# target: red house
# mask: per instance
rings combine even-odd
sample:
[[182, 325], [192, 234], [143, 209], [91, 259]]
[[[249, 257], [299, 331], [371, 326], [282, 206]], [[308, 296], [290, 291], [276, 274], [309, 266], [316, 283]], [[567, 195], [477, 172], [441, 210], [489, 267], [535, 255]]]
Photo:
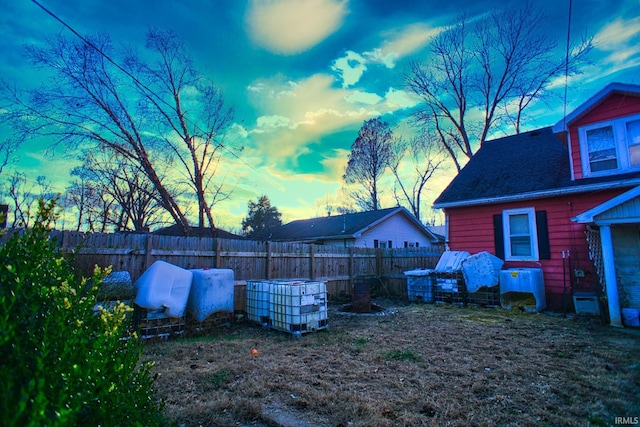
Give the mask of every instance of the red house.
[[573, 309], [572, 293], [587, 290], [597, 291], [612, 325], [621, 326], [621, 308], [640, 309], [640, 86], [614, 83], [604, 88], [554, 126], [486, 142], [435, 201], [434, 207], [443, 209], [446, 217], [448, 249], [472, 252], [487, 251], [505, 260], [504, 268], [532, 267], [542, 269], [547, 307], [553, 310]]

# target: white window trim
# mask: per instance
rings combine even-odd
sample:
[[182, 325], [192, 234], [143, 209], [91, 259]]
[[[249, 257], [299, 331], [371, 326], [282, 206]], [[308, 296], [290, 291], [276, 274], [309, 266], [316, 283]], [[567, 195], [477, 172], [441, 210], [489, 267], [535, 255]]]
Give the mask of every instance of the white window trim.
[[[505, 260], [508, 261], [539, 261], [538, 239], [537, 234], [537, 228], [535, 212], [535, 208], [531, 207], [532, 208], [524, 208], [504, 210], [502, 214]], [[511, 254], [510, 229], [510, 225], [509, 216], [514, 215], [519, 215], [522, 214], [527, 214], [529, 223], [529, 228], [531, 235], [531, 256], [526, 257], [520, 256], [514, 256]]]
[[[640, 166], [631, 167], [628, 150], [626, 123], [635, 120], [640, 120], [640, 114], [633, 115], [590, 124], [578, 128], [579, 139], [583, 176], [586, 177], [592, 177], [613, 175], [621, 173], [636, 171], [640, 171]], [[604, 127], [609, 126], [613, 127], [614, 139], [618, 168], [604, 171], [595, 172], [591, 172], [590, 168], [589, 153], [586, 135], [587, 131]]]

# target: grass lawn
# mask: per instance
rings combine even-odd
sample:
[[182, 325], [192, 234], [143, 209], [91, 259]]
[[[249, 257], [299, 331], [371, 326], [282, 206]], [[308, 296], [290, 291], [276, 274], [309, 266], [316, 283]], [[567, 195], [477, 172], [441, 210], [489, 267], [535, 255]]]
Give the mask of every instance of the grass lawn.
[[146, 344], [142, 360], [155, 361], [157, 394], [166, 401], [165, 415], [179, 426], [516, 426], [567, 426], [614, 425], [617, 417], [640, 417], [640, 331], [603, 326], [598, 319], [574, 318], [499, 309], [406, 303], [392, 300], [374, 301], [387, 309], [384, 315], [357, 315], [340, 313], [338, 306], [329, 306], [329, 330], [305, 334], [301, 338], [248, 323], [236, 322], [229, 328], [221, 327], [205, 336], [174, 339]]

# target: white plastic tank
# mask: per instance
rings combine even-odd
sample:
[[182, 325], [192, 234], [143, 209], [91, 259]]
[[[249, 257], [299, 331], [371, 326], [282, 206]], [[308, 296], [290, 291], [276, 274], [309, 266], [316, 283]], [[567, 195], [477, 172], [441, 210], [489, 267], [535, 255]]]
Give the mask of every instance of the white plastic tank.
[[135, 285], [137, 293], [135, 299], [135, 303], [140, 307], [151, 310], [159, 310], [164, 308], [167, 315], [171, 317], [179, 317], [184, 316], [191, 287], [193, 272], [163, 261], [156, 261], [136, 280]]
[[314, 281], [272, 281], [269, 298], [269, 313], [270, 327], [299, 336], [303, 333], [328, 328], [328, 316], [326, 283]]
[[192, 269], [193, 279], [187, 305], [188, 312], [193, 315], [196, 321], [201, 322], [213, 314], [219, 312], [233, 313], [234, 309], [234, 272], [230, 269]]
[[269, 312], [269, 301], [271, 290], [271, 282], [263, 280], [264, 281], [247, 281], [246, 288], [246, 306], [247, 318], [251, 321], [267, 326], [268, 326], [270, 313]]
[[416, 270], [405, 271], [404, 274], [407, 278], [407, 292], [409, 301], [420, 302], [433, 302], [433, 289], [434, 281], [433, 270], [427, 269], [414, 269]]
[[526, 302], [522, 304], [523, 308], [528, 311], [541, 311], [546, 308], [546, 304], [543, 273], [541, 268], [512, 268], [500, 271], [500, 293], [501, 305], [505, 308], [512, 308], [519, 300], [523, 301], [522, 297], [531, 299], [531, 296], [535, 301], [533, 302]]

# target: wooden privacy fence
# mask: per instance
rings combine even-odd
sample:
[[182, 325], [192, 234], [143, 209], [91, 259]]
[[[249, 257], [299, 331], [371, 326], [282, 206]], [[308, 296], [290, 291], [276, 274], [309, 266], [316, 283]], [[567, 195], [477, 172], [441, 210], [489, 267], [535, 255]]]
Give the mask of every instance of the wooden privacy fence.
[[351, 295], [352, 281], [363, 276], [375, 278], [386, 293], [397, 296], [406, 296], [406, 281], [402, 272], [419, 268], [434, 268], [443, 251], [443, 247], [438, 246], [430, 247], [379, 249], [276, 242], [262, 242], [247, 240], [233, 240], [199, 237], [164, 236], [151, 234], [120, 233], [116, 234], [56, 231], [51, 234], [56, 238], [63, 253], [71, 257], [75, 266], [85, 275], [90, 275], [95, 264], [101, 267], [112, 266], [114, 271], [128, 271], [134, 281], [155, 261], [162, 260], [186, 269], [205, 268], [225, 268], [233, 270], [236, 282], [266, 279], [306, 279], [326, 281], [329, 295], [333, 298], [343, 295]]

